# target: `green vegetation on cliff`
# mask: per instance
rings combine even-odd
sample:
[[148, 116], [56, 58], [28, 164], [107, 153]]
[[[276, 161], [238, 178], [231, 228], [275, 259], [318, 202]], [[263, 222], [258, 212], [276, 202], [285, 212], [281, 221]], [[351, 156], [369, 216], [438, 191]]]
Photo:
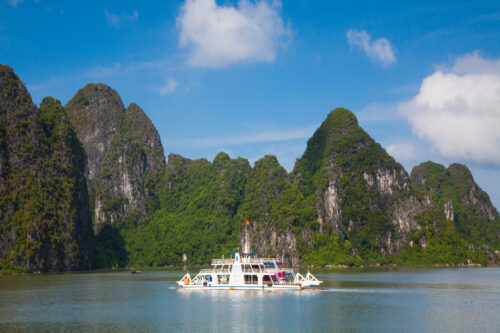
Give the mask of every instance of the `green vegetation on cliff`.
[[432, 162], [425, 162], [413, 168], [410, 178], [412, 187], [419, 196], [428, 198], [430, 203], [417, 217], [421, 229], [411, 231], [410, 238], [416, 246], [409, 246], [396, 261], [402, 264], [456, 264], [463, 263], [465, 257], [476, 263], [485, 264], [499, 262], [492, 250], [500, 248], [500, 218], [498, 212], [491, 203], [488, 195], [475, 183], [471, 174], [466, 166], [459, 164], [453, 164], [446, 168], [442, 165]]
[[301, 235], [302, 231], [311, 227], [308, 222], [312, 221], [316, 215], [314, 209], [306, 204], [302, 195], [298, 189], [291, 181], [290, 175], [286, 171], [279, 163], [275, 156], [268, 155], [257, 161], [249, 174], [245, 190], [245, 196], [235, 220], [235, 224], [240, 228], [244, 225], [245, 220], [251, 221], [250, 229], [250, 238], [253, 249], [258, 251], [263, 255], [269, 255], [278, 256], [282, 254], [291, 262], [298, 264], [298, 258], [300, 254], [296, 246], [290, 246], [289, 242], [293, 243], [302, 242]]
[[187, 259], [186, 263], [193, 264], [199, 264], [208, 263], [211, 258], [234, 251], [237, 246], [239, 231], [234, 222], [233, 218], [242, 199], [246, 178], [250, 168], [248, 161], [244, 159], [230, 159], [226, 153], [219, 153], [211, 164], [206, 160], [189, 160], [173, 154], [169, 156], [166, 173], [158, 189], [156, 205], [158, 209], [145, 220], [144, 226], [136, 230], [132, 229], [125, 232], [126, 245], [130, 263], [134, 265], [164, 265], [181, 264], [184, 254]]
[[88, 268], [91, 229], [88, 211], [87, 191], [83, 175], [84, 157], [82, 148], [59, 101], [51, 98], [45, 98], [38, 111], [24, 85], [8, 66], [0, 66], [0, 145], [1, 149], [0, 216], [0, 269], [6, 270], [51, 271], [55, 270]]
[[286, 171], [279, 163], [275, 156], [267, 155], [256, 162], [249, 175], [245, 190], [245, 197], [240, 208], [239, 219], [242, 223], [247, 219], [252, 221], [252, 223], [263, 223], [268, 227], [272, 227], [273, 231], [280, 233], [289, 227], [297, 227], [296, 233], [300, 233], [300, 229], [305, 226], [303, 222], [314, 218], [314, 211], [302, 211], [303, 196], [291, 182], [290, 177]]
[[472, 175], [466, 166], [459, 164], [453, 164], [446, 168], [439, 164], [431, 162], [426, 162], [415, 167], [412, 171], [410, 178], [413, 187], [429, 195], [433, 202], [439, 207], [443, 207], [447, 206], [453, 216], [454, 225], [456, 232], [460, 234], [466, 241], [477, 244], [485, 244], [499, 248], [500, 246], [500, 239], [498, 236], [499, 225], [500, 221], [498, 212], [492, 204], [487, 193], [480, 189], [478, 185], [474, 182]]

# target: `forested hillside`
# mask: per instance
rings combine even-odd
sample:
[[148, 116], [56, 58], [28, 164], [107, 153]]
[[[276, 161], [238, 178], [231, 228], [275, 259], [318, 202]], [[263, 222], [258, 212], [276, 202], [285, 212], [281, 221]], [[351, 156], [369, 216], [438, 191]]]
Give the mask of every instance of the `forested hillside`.
[[157, 209], [145, 220], [145, 226], [139, 230], [129, 229], [125, 234], [127, 251], [130, 255], [129, 260], [133, 265], [178, 265], [184, 262], [191, 264], [206, 264], [215, 256], [232, 252], [237, 248], [239, 233], [239, 224], [235, 223], [234, 218], [244, 194], [244, 188], [250, 168], [248, 161], [240, 158], [232, 159], [225, 153], [219, 153], [212, 162], [205, 160], [190, 160], [174, 154], [170, 155], [164, 176], [158, 188], [155, 205]]
[[29, 93], [10, 67], [1, 65], [0, 72], [0, 269], [7, 271], [51, 271], [89, 268], [91, 225], [88, 208], [88, 195], [84, 177], [84, 155], [82, 147], [59, 101], [51, 98], [44, 99], [39, 110], [32, 102]]

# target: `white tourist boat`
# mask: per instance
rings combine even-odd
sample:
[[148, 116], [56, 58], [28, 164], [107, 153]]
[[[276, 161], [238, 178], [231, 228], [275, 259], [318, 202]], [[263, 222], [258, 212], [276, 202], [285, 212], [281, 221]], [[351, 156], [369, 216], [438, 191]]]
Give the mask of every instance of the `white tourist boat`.
[[322, 282], [309, 272], [304, 276], [298, 272], [294, 274], [293, 269], [282, 267], [283, 261], [279, 258], [258, 258], [255, 253], [250, 251], [247, 227], [245, 230], [245, 244], [244, 251], [234, 253], [231, 258], [213, 259], [212, 264], [213, 268], [209, 269], [202, 269], [193, 279], [188, 271], [177, 283], [179, 287], [187, 289], [233, 290], [300, 290], [319, 286]]

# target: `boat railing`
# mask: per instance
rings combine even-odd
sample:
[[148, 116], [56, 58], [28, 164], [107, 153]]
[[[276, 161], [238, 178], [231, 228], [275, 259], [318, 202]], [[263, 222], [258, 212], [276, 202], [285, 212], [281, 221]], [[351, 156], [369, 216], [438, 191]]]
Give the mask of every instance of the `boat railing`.
[[243, 263], [257, 264], [268, 263], [274, 263], [281, 264], [282, 262], [280, 258], [245, 258], [243, 261]]
[[[274, 263], [278, 264], [282, 264], [282, 260], [280, 258], [276, 257], [277, 258], [244, 258], [242, 259], [242, 263], [253, 264]], [[227, 265], [232, 264], [235, 262], [232, 258], [230, 259], [213, 259], [212, 261], [212, 265]]]
[[234, 263], [234, 259], [213, 259], [212, 261], [212, 265], [225, 265], [232, 264]]
[[291, 268], [281, 268], [277, 269], [273, 268], [265, 268], [263, 272], [264, 273], [271, 273], [282, 272], [289, 273], [293, 274], [293, 269]]
[[200, 270], [200, 274], [204, 274], [219, 273], [230, 273], [230, 272], [229, 268], [224, 268], [222, 269], [204, 269]]
[[282, 272], [289, 273], [293, 274], [293, 269], [289, 268], [277, 268], [279, 269], [273, 268], [265, 268], [262, 270], [257, 269], [259, 268], [254, 268], [248, 267], [246, 268], [242, 268], [242, 272], [245, 273], [259, 273], [270, 274], [274, 274], [278, 272]]
[[260, 272], [259, 269], [246, 268], [242, 268], [242, 272], [245, 273], [258, 273]]
[[[274, 274], [278, 272], [282, 272], [289, 273], [293, 274], [293, 269], [291, 268], [265, 268], [262, 270], [257, 269], [259, 268], [254, 268], [248, 267], [246, 268], [242, 268], [242, 272], [245, 273], [257, 273]], [[229, 273], [231, 272], [229, 268], [219, 268], [213, 269], [201, 269], [199, 273], [202, 274], [223, 273]]]

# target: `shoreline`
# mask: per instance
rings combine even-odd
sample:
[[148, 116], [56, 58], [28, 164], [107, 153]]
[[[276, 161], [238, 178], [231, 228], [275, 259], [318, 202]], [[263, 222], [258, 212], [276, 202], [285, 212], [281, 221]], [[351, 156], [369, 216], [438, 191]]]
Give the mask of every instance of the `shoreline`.
[[[452, 268], [498, 268], [500, 265], [496, 264], [488, 265], [484, 266], [480, 264], [445, 264], [423, 265], [409, 265], [387, 264], [380, 264], [376, 263], [356, 266], [340, 265], [334, 265], [316, 266], [312, 265], [296, 266], [290, 266], [295, 269], [328, 270], [348, 270], [381, 269], [399, 269], [412, 268], [423, 269]], [[132, 268], [143, 271], [162, 270], [181, 270], [185, 271], [189, 269], [199, 269], [212, 266], [210, 265], [182, 265], [180, 266], [172, 265], [166, 266], [156, 266], [116, 267], [93, 269], [84, 270], [50, 271], [22, 272], [8, 271], [6, 272], [0, 271], [0, 276], [19, 275], [37, 275], [56, 274], [79, 273], [83, 274], [87, 273], [106, 272], [116, 271], [117, 272], [126, 271], [130, 272]]]

